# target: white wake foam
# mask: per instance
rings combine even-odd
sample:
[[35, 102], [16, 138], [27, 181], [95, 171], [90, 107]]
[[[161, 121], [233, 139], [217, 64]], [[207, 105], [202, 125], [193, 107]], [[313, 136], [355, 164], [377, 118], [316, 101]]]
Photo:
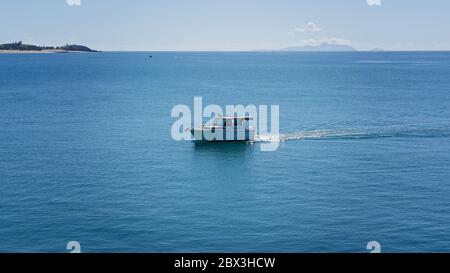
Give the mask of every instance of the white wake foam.
[[277, 135], [258, 135], [255, 137], [255, 141], [269, 142], [301, 140], [341, 139], [357, 139], [380, 138], [407, 137], [450, 137], [450, 125], [435, 127], [429, 127], [429, 128], [417, 126], [398, 126], [366, 128], [354, 129], [332, 130], [318, 130], [294, 132]]

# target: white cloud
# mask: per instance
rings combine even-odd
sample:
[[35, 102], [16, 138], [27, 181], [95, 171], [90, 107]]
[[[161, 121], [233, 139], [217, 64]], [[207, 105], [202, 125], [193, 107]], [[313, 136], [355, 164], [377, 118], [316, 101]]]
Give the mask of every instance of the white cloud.
[[66, 0], [66, 3], [70, 6], [80, 6], [81, 4], [81, 0]]
[[371, 6], [381, 6], [382, 2], [381, 4], [381, 0], [366, 0], [368, 5]]
[[310, 39], [303, 40], [303, 44], [307, 46], [316, 46], [324, 44], [341, 45], [351, 45], [351, 41], [347, 39], [344, 39], [332, 37], [321, 37], [323, 38], [315, 39], [314, 38]]
[[301, 27], [296, 28], [291, 31], [290, 33], [294, 33], [305, 32], [318, 32], [322, 31], [322, 27], [321, 29], [316, 23], [312, 22], [308, 22], [307, 24]]

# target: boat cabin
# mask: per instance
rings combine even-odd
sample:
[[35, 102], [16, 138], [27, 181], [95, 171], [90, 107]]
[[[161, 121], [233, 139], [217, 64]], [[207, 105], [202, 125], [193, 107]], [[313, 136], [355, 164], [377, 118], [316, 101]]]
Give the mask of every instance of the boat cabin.
[[243, 116], [240, 117], [236, 116], [223, 116], [221, 117], [217, 117], [215, 121], [215, 126], [221, 126], [228, 127], [228, 126], [232, 127], [232, 126], [236, 127], [238, 126], [249, 127], [249, 121], [253, 121], [253, 117]]

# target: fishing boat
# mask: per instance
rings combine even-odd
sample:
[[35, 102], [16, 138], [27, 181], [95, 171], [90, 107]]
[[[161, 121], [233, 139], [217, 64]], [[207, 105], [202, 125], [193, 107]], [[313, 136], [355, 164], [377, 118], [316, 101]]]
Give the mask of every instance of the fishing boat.
[[212, 124], [205, 124], [200, 128], [190, 129], [191, 133], [195, 141], [220, 142], [226, 142], [253, 141], [255, 137], [255, 130], [250, 125], [250, 121], [253, 121], [253, 117], [247, 116], [218, 116]]

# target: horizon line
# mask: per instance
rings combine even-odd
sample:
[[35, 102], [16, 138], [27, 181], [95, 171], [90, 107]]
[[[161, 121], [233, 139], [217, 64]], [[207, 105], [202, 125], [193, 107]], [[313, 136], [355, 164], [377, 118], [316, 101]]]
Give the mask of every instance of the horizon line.
[[285, 51], [278, 49], [272, 50], [99, 50], [102, 52], [226, 52], [245, 52], [249, 53], [253, 52], [258, 53], [344, 53], [367, 52], [371, 52], [375, 53], [384, 52], [450, 52], [450, 49], [428, 49], [406, 50], [365, 50], [343, 51], [289, 51]]

